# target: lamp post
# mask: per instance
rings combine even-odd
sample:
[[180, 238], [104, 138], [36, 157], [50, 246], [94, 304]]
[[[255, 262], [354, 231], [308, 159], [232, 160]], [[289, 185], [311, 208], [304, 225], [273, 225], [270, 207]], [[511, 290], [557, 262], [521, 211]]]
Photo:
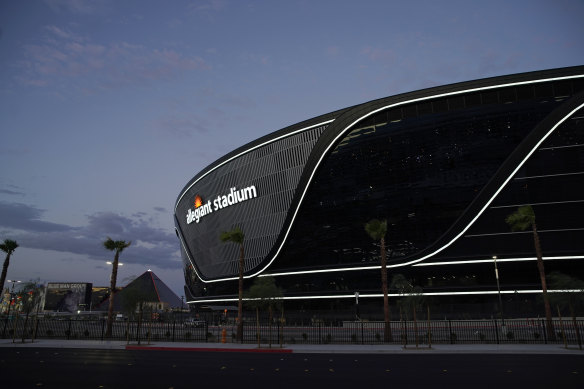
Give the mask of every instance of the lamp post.
[[356, 316], [357, 320], [361, 321], [360, 317], [359, 312], [359, 292], [355, 292], [355, 300]]
[[495, 255], [491, 257], [494, 259], [495, 273], [497, 288], [498, 291], [499, 309], [503, 328], [505, 325], [503, 314], [502, 306], [502, 302], [500, 286], [498, 270], [497, 263], [497, 256]]

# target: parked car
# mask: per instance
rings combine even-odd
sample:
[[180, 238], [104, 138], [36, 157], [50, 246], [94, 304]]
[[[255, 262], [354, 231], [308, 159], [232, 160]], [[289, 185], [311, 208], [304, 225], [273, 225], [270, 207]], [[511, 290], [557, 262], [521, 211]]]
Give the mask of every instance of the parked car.
[[196, 327], [198, 328], [207, 326], [205, 321], [200, 319], [190, 318], [185, 321], [184, 324], [185, 327]]

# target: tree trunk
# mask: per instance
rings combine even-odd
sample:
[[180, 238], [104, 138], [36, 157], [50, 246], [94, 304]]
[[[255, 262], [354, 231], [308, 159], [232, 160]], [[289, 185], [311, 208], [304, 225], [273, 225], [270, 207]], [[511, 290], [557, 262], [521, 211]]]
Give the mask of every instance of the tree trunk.
[[386, 257], [385, 242], [385, 238], [381, 237], [381, 273], [382, 287], [383, 297], [384, 319], [384, 342], [393, 342], [390, 324], [390, 316], [388, 296], [388, 287], [387, 274]]
[[256, 336], [258, 344], [258, 350], [260, 347], [260, 327], [259, 312], [259, 308], [260, 307], [256, 306]]
[[114, 299], [116, 291], [116, 285], [118, 265], [119, 256], [119, 252], [120, 251], [116, 250], [114, 261], [112, 265], [112, 271], [110, 289], [109, 305], [108, 310], [107, 327], [105, 336], [109, 338], [112, 336], [113, 317]]
[[270, 304], [268, 308], [269, 310], [269, 329], [268, 333], [269, 339], [269, 348], [271, 348], [272, 344], [272, 307]]
[[577, 340], [578, 345], [580, 350], [582, 350], [582, 342], [580, 333], [577, 321], [574, 306], [570, 301], [569, 306], [569, 307], [572, 318], [573, 325], [575, 329]]
[[418, 325], [417, 327], [416, 305], [414, 304], [412, 304], [414, 327], [415, 338], [416, 348], [420, 347], [419, 346]]
[[244, 247], [242, 243], [240, 246], [239, 271], [238, 296], [238, 313], [237, 322], [236, 339], [241, 342], [243, 338], [243, 329], [242, 312], [243, 308], [242, 304], [243, 288], [244, 261]]
[[539, 237], [537, 230], [536, 224], [532, 223], [532, 228], [534, 239], [535, 251], [536, 249], [537, 265], [538, 269], [542, 287], [543, 296], [545, 311], [547, 326], [547, 332], [549, 340], [555, 340], [555, 336], [552, 318], [551, 308], [547, 291], [547, 287], [546, 276], [542, 256], [542, 252]]
[[9, 265], [11, 253], [7, 253], [3, 266], [2, 272], [0, 278], [0, 294], [3, 294], [3, 292], [5, 281], [7, 276], [7, 272]]

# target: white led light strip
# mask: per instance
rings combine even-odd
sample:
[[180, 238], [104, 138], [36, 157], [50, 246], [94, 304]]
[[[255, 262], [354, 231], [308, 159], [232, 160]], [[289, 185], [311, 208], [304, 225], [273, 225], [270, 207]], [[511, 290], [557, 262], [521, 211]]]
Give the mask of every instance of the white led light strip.
[[[420, 293], [421, 296], [453, 296], [476, 295], [494, 295], [499, 293], [498, 291], [488, 290], [482, 291], [452, 292], [434, 292]], [[325, 296], [295, 296], [275, 298], [281, 300], [286, 300], [290, 301], [297, 300], [311, 300], [334, 299], [354, 299], [356, 294], [343, 294], [345, 295]], [[187, 301], [187, 303], [192, 304], [226, 302], [233, 302], [238, 301], [238, 298], [228, 298], [224, 299], [217, 299], [195, 300]], [[542, 289], [529, 289], [527, 290], [503, 290], [499, 292], [502, 294], [537, 294], [542, 293]], [[583, 291], [574, 289], [567, 289], [565, 290], [548, 290], [548, 293], [579, 293]], [[359, 293], [359, 298], [380, 298], [384, 295], [380, 293], [373, 293], [367, 294]], [[408, 294], [402, 294], [392, 293], [387, 296], [393, 298], [406, 297]], [[247, 298], [243, 298], [243, 300], [248, 300]]]
[[[291, 220], [287, 227], [286, 232], [276, 252], [271, 259], [264, 267], [252, 274], [243, 277], [252, 278], [261, 274], [273, 263], [281, 251], [287, 239], [309, 187], [321, 163], [332, 147], [358, 122], [384, 110], [407, 104], [433, 99], [474, 92], [508, 87], [579, 78], [583, 79], [584, 75], [574, 75], [576, 76], [558, 77], [495, 85], [486, 87], [474, 88], [453, 92], [444, 93], [410, 100], [384, 106], [368, 113], [352, 122], [334, 138], [323, 152], [314, 167], [298, 201]], [[456, 236], [443, 246], [424, 256], [407, 262], [386, 266], [390, 268], [401, 267], [417, 263], [436, 255], [447, 248], [460, 238], [474, 223], [483, 213], [522, 166], [540, 146], [555, 130], [559, 126], [578, 110], [582, 108], [584, 104], [581, 104], [557, 122], [536, 144], [506, 179], [470, 222]], [[381, 265], [373, 266], [329, 269], [299, 272], [290, 272], [271, 274], [272, 275], [305, 274], [328, 272], [360, 270], [379, 269]], [[205, 283], [226, 281], [239, 279], [237, 277], [231, 277], [212, 280], [204, 280], [199, 277]], [[233, 157], [219, 165], [216, 168], [247, 152], [260, 146], [256, 146]], [[192, 187], [197, 180], [187, 188], [181, 197]], [[333, 120], [309, 127], [316, 127], [333, 121]], [[181, 238], [184, 249], [188, 257], [188, 252]], [[211, 172], [212, 170], [201, 176], [199, 180]], [[279, 138], [288, 136], [288, 134]]]
[[285, 134], [276, 138], [268, 140], [260, 144], [245, 150], [235, 155], [219, 164], [204, 174], [186, 188], [176, 202], [174, 211], [175, 215], [179, 203], [184, 196], [190, 189], [194, 185], [206, 176], [215, 170], [229, 162], [243, 155], [266, 145], [277, 141], [284, 138], [289, 137], [298, 133], [306, 131], [323, 125], [328, 124], [334, 121], [334, 119], [326, 121]]

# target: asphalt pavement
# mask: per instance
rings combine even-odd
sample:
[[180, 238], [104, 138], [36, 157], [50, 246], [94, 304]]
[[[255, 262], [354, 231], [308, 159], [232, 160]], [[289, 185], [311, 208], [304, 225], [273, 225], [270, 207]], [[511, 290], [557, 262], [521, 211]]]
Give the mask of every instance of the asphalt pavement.
[[132, 350], [152, 350], [216, 352], [279, 353], [366, 354], [411, 354], [415, 353], [430, 354], [464, 353], [473, 354], [561, 354], [584, 355], [584, 350], [580, 350], [577, 345], [570, 345], [566, 348], [563, 344], [435, 344], [430, 348], [426, 345], [422, 345], [417, 348], [413, 345], [403, 346], [394, 344], [386, 345], [332, 344], [284, 344], [282, 348], [277, 343], [270, 348], [267, 343], [258, 348], [258, 344], [173, 342], [140, 342], [142, 343], [119, 341], [38, 339], [33, 342], [27, 340], [24, 344], [20, 340], [0, 339], [0, 347], [12, 347], [25, 348], [30, 347], [99, 349]]

